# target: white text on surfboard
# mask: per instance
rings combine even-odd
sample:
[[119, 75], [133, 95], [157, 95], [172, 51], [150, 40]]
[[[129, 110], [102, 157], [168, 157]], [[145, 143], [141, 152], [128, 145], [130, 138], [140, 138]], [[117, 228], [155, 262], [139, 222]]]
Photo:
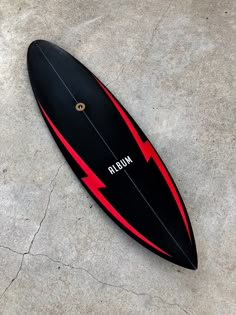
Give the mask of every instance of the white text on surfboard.
[[130, 164], [133, 163], [132, 158], [131, 160], [130, 156], [126, 156], [128, 157], [125, 157], [119, 161], [118, 161], [112, 165], [108, 167], [108, 169], [110, 173], [111, 175], [112, 173], [112, 175], [126, 167]]

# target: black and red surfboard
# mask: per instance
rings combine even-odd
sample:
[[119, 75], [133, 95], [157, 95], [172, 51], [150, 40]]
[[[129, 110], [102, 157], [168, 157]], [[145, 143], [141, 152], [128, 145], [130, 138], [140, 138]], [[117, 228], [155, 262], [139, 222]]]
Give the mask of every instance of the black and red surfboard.
[[130, 235], [140, 243], [155, 253], [172, 262], [190, 269], [197, 269], [197, 253], [193, 233], [186, 209], [174, 182], [158, 154], [140, 128], [119, 102], [103, 84], [88, 69], [72, 56], [54, 44], [41, 40], [36, 40], [30, 46], [28, 52], [28, 69], [31, 83], [38, 104], [44, 118], [54, 138], [66, 159], [79, 179], [91, 195], [111, 218]]

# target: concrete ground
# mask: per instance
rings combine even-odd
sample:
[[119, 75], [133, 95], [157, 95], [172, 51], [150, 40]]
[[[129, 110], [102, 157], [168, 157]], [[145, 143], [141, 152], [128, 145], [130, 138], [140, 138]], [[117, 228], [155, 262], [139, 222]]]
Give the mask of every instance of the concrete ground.
[[[236, 314], [235, 297], [235, 277], [236, 253], [235, 249], [236, 161], [236, 96], [235, 89], [236, 67], [236, 42], [235, 1], [192, 0], [106, 0], [102, 1], [50, 0], [45, 1], [17, 0], [0, 0], [0, 7], [0, 191], [0, 314], [174, 314], [204, 314], [209, 315]], [[88, 66], [116, 95], [145, 131], [164, 160], [174, 178], [185, 201], [195, 233], [199, 258], [199, 269], [195, 271], [186, 270], [165, 261], [145, 249], [120, 230], [103, 212], [85, 191], [68, 166], [50, 135], [37, 108], [28, 79], [26, 64], [26, 54], [29, 43], [38, 37], [52, 41], [68, 50]]]

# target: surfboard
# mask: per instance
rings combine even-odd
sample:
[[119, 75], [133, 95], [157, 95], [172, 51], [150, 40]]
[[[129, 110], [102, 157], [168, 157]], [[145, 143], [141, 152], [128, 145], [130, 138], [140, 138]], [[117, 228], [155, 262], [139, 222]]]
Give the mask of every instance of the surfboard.
[[194, 237], [190, 221], [183, 201], [171, 176], [159, 155], [138, 125], [116, 98], [100, 80], [80, 62], [63, 49], [49, 42], [42, 40], [36, 40], [29, 46], [27, 58], [29, 77], [38, 106], [48, 127], [65, 158], [78, 178], [90, 194], [107, 214], [124, 230], [132, 237], [148, 249], [171, 262], [189, 269], [197, 269], [197, 255]]

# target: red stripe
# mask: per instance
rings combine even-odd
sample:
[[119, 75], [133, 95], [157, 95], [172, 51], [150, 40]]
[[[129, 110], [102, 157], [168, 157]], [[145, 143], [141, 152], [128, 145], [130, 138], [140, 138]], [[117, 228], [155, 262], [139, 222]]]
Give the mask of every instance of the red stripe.
[[182, 203], [179, 197], [178, 193], [168, 172], [155, 150], [151, 144], [148, 140], [144, 142], [143, 141], [129, 118], [125, 112], [116, 100], [112, 95], [100, 81], [96, 78], [97, 81], [110, 99], [117, 109], [121, 115], [131, 132], [134, 137], [144, 156], [146, 161], [148, 162], [151, 156], [162, 174], [175, 200], [181, 215], [188, 234], [190, 241], [191, 239], [191, 235], [190, 230], [186, 216], [184, 210]]
[[41, 109], [43, 114], [57, 136], [74, 159], [77, 163], [87, 175], [87, 176], [82, 179], [85, 184], [96, 197], [114, 217], [136, 236], [149, 245], [160, 252], [168, 256], [172, 256], [157, 246], [149, 240], [139, 232], [122, 217], [119, 213], [111, 204], [100, 191], [99, 188], [107, 187], [105, 185], [89, 167], [77, 153], [73, 148], [67, 141], [59, 131], [53, 123], [39, 102], [39, 105]]

